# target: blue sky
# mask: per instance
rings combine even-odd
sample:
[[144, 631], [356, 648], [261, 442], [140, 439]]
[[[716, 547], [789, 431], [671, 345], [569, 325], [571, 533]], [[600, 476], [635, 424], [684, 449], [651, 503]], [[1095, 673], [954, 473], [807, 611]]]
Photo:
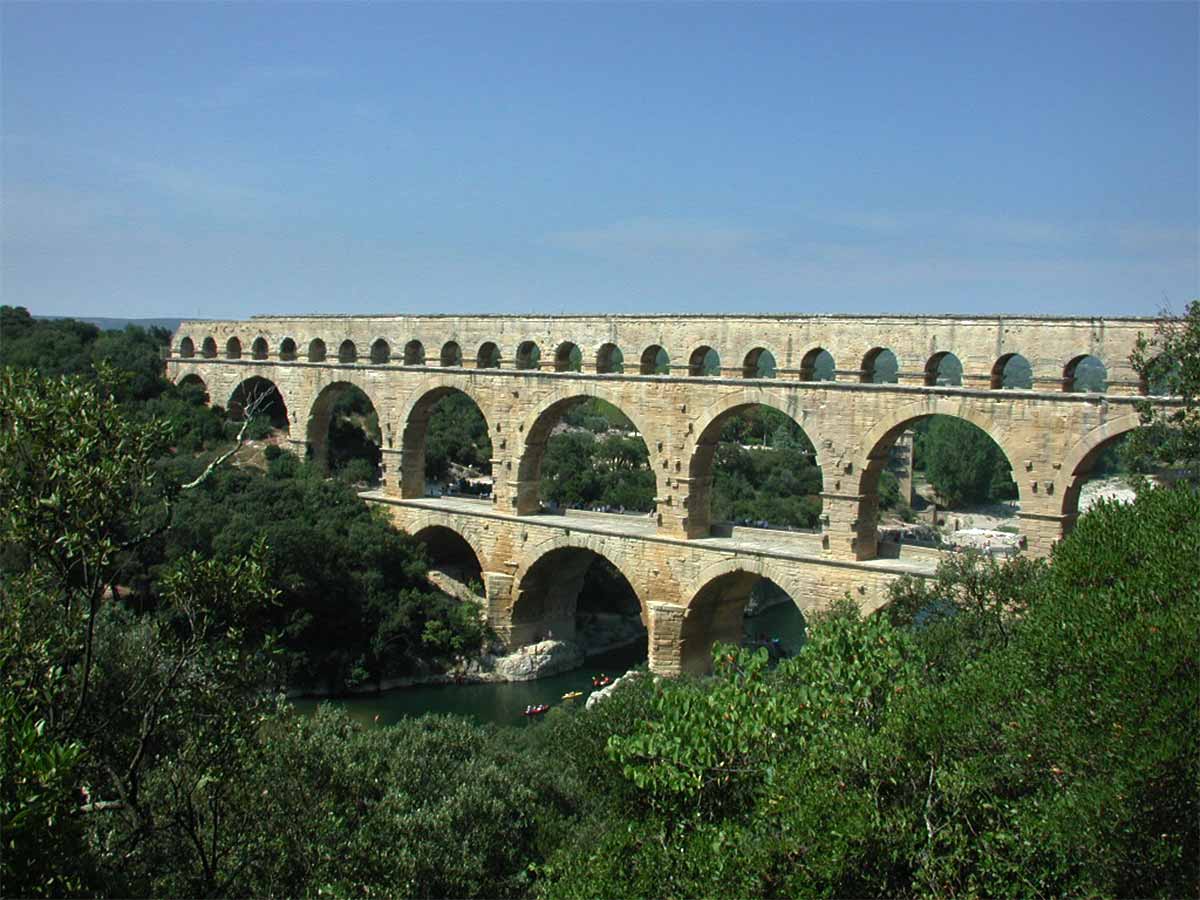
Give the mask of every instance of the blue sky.
[[41, 314], [240, 317], [256, 313], [919, 312], [1143, 315], [1200, 297], [1197, 3], [947, 4], [494, 4], [2, 3], [3, 300]]

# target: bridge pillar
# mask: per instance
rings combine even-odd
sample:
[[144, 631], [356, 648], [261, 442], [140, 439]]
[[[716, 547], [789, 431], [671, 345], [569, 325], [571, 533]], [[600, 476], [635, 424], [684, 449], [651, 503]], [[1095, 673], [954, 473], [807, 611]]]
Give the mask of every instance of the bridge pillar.
[[659, 602], [650, 602], [648, 606], [649, 614], [647, 623], [649, 635], [648, 641], [649, 667], [650, 671], [663, 676], [677, 676], [683, 672], [681, 655], [683, 624], [687, 611], [685, 607]]
[[1024, 542], [1024, 548], [1030, 555], [1044, 557], [1049, 555], [1054, 544], [1066, 536], [1073, 528], [1078, 514], [1049, 514], [1022, 511], [1018, 516], [1021, 521], [1021, 536]]
[[878, 496], [873, 494], [846, 494], [822, 492], [822, 514], [825, 521], [824, 532], [825, 548], [834, 558], [856, 560], [874, 559], [877, 555], [877, 528]]
[[381, 448], [381, 470], [384, 492], [392, 496], [407, 497], [420, 497], [424, 495], [424, 471], [418, 473], [420, 480], [420, 492], [415, 494], [405, 490], [409, 485], [411, 478], [410, 473], [405, 470], [404, 460], [405, 456], [402, 451], [388, 448]]

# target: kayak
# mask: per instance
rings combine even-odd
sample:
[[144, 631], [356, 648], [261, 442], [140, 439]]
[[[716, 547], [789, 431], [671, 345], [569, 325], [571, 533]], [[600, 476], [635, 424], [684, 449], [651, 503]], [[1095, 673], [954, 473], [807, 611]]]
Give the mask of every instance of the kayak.
[[578, 698], [582, 696], [582, 691], [570, 691], [561, 696], [563, 700], [572, 700]]

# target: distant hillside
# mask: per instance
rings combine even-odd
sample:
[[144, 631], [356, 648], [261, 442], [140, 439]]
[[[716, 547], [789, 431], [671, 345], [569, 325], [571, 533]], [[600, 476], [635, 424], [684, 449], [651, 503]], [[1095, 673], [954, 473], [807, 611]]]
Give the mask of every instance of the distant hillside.
[[181, 318], [121, 318], [78, 316], [46, 316], [34, 315], [34, 319], [64, 319], [69, 318], [95, 325], [103, 330], [122, 330], [128, 325], [135, 325], [148, 329], [152, 327], [160, 327], [172, 332], [176, 330], [181, 322]]

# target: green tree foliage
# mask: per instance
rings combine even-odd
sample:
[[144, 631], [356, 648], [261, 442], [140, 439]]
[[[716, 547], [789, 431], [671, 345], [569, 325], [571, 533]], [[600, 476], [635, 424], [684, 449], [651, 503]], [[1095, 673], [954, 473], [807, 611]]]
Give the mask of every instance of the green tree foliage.
[[491, 473], [492, 444], [488, 435], [487, 424], [477, 405], [464, 394], [455, 392], [440, 400], [431, 411], [426, 439], [426, 479], [444, 484], [449, 482], [452, 464], [474, 470], [485, 475]]
[[979, 428], [964, 420], [947, 416], [932, 416], [924, 429], [919, 430], [915, 454], [929, 481], [945, 505], [953, 507], [962, 504], [980, 503], [992, 499], [1007, 499], [1015, 496], [1015, 485], [1011, 486], [1011, 466], [1000, 448]]
[[1165, 407], [1146, 399], [1138, 403], [1138, 413], [1144, 427], [1131, 434], [1125, 449], [1125, 457], [1134, 471], [1143, 472], [1164, 466], [1175, 467], [1188, 471], [1193, 481], [1200, 479], [1200, 325], [1200, 300], [1189, 303], [1182, 318], [1166, 317], [1153, 337], [1140, 336], [1130, 361], [1152, 395], [1178, 397], [1178, 406]]

